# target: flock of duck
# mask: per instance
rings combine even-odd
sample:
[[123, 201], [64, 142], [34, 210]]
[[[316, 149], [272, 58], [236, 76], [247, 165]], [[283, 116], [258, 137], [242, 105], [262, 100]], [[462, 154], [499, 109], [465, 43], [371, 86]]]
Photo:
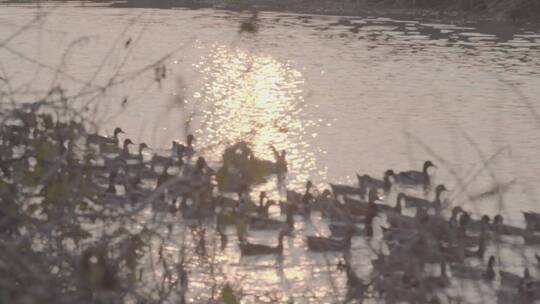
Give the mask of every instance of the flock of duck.
[[[137, 156], [129, 154], [127, 148], [132, 141], [125, 139], [120, 154], [114, 162], [122, 164], [110, 173], [108, 193], [113, 193], [117, 169], [123, 168], [128, 175], [130, 171], [122, 160], [136, 159], [137, 170], [131, 170], [138, 181], [142, 174], [148, 176], [155, 174], [158, 189], [171, 180], [176, 180], [165, 185], [165, 194], [161, 196], [161, 202], [169, 212], [180, 212], [185, 219], [198, 220], [217, 218], [216, 229], [225, 245], [227, 236], [223, 231], [227, 225], [235, 225], [238, 230], [238, 248], [243, 256], [283, 254], [283, 238], [294, 236], [295, 216], [309, 218], [312, 212], [320, 212], [323, 218], [328, 218], [331, 236], [307, 236], [305, 242], [308, 250], [315, 252], [343, 252], [343, 259], [337, 266], [346, 273], [348, 285], [348, 299], [361, 300], [366, 297], [381, 297], [387, 302], [438, 303], [436, 292], [451, 285], [451, 278], [477, 280], [488, 282], [500, 281], [502, 297], [511, 294], [522, 301], [531, 302], [540, 298], [540, 282], [532, 278], [528, 269], [524, 269], [523, 276], [503, 271], [495, 272], [496, 260], [494, 256], [484, 256], [493, 235], [522, 237], [526, 244], [540, 244], [540, 236], [534, 232], [540, 231], [540, 213], [524, 212], [526, 229], [505, 224], [501, 214], [493, 216], [493, 221], [487, 214], [476, 220], [461, 207], [453, 207], [448, 218], [443, 215], [448, 206], [441, 200], [442, 193], [449, 190], [443, 185], [432, 186], [429, 169], [436, 166], [427, 160], [420, 171], [397, 172], [388, 169], [381, 180], [365, 175], [357, 175], [358, 185], [329, 184], [330, 188], [316, 195], [312, 181], [307, 181], [303, 192], [287, 191], [286, 200], [278, 202], [267, 199], [266, 192], [260, 192], [258, 203], [250, 201], [250, 188], [272, 174], [283, 175], [287, 172], [286, 153], [273, 148], [275, 162], [257, 159], [246, 142], [240, 142], [224, 150], [222, 165], [216, 169], [210, 168], [203, 157], [198, 157], [194, 166], [190, 167], [190, 158], [195, 154], [192, 135], [188, 135], [185, 145], [173, 141], [171, 157], [154, 155], [147, 166], [141, 153], [148, 146], [140, 143]], [[373, 275], [366, 282], [358, 277], [350, 263], [352, 237], [372, 238], [376, 228], [382, 229], [382, 237], [389, 249], [389, 254], [379, 254], [377, 259], [372, 261]], [[277, 230], [277, 244], [272, 246], [250, 242], [247, 237], [249, 230]], [[416, 188], [427, 194], [433, 192], [433, 200], [397, 192], [395, 206], [381, 203], [382, 196], [389, 196], [395, 189]], [[270, 217], [268, 208], [277, 205], [286, 219], [282, 221]], [[439, 276], [427, 275], [424, 270], [427, 264], [440, 264]], [[107, 145], [118, 143], [117, 135], [123, 131], [116, 128], [113, 138], [94, 137]], [[468, 266], [467, 259], [488, 260], [484, 268]], [[385, 219], [387, 224], [376, 227], [376, 218]], [[214, 179], [217, 183], [218, 195], [212, 188]], [[157, 163], [161, 164], [161, 173], [155, 173]], [[174, 165], [178, 175], [168, 174]], [[404, 211], [415, 211], [413, 217]]]
[[[405, 302], [414, 303], [438, 303], [437, 293], [452, 285], [452, 278], [484, 281], [489, 284], [500, 284], [500, 299], [510, 296], [525, 302], [531, 302], [540, 299], [540, 281], [532, 277], [528, 269], [523, 269], [523, 275], [495, 270], [497, 261], [493, 255], [485, 256], [492, 237], [510, 236], [523, 238], [526, 244], [540, 244], [540, 213], [524, 212], [525, 229], [505, 224], [502, 215], [475, 217], [461, 207], [450, 208], [440, 197], [448, 189], [443, 185], [433, 185], [429, 172], [435, 165], [427, 160], [420, 171], [395, 172], [388, 169], [380, 179], [365, 175], [357, 175], [358, 185], [329, 184], [329, 188], [319, 193], [311, 181], [307, 181], [303, 192], [286, 191], [286, 199], [278, 202], [268, 199], [267, 193], [259, 192], [257, 204], [250, 199], [251, 189], [271, 175], [282, 177], [287, 171], [286, 152], [271, 147], [276, 160], [270, 161], [257, 158], [246, 142], [239, 142], [224, 150], [220, 164], [213, 169], [202, 156], [198, 156], [194, 146], [195, 136], [188, 135], [184, 144], [173, 140], [169, 155], [145, 154], [150, 148], [144, 143], [139, 144], [135, 154], [129, 148], [133, 143], [128, 137], [120, 142], [119, 135], [125, 132], [117, 127], [111, 137], [88, 133], [75, 140], [66, 140], [75, 128], [70, 124], [53, 126], [46, 115], [31, 115], [26, 113], [22, 125], [12, 125], [4, 142], [19, 141], [23, 138], [37, 139], [42, 135], [30, 133], [25, 124], [43, 124], [51, 129], [50, 135], [61, 139], [59, 150], [66, 158], [71, 170], [81, 170], [82, 164], [92, 167], [92, 187], [101, 205], [116, 206], [150, 204], [155, 211], [178, 213], [186, 220], [201, 224], [213, 221], [225, 247], [227, 240], [226, 227], [230, 225], [237, 227], [240, 253], [245, 256], [283, 254], [283, 239], [295, 236], [295, 220], [309, 218], [313, 212], [319, 212], [329, 223], [330, 236], [311, 235], [304, 238], [307, 249], [314, 252], [341, 252], [343, 256], [337, 267], [346, 273], [348, 290], [347, 299], [361, 301], [366, 298], [377, 298], [389, 303]], [[382, 238], [388, 249], [388, 253], [379, 253], [372, 263], [373, 273], [367, 278], [360, 278], [350, 263], [352, 238], [377, 238], [376, 230], [382, 231]], [[277, 245], [271, 246], [251, 242], [248, 238], [249, 231], [276, 230]], [[11, 179], [13, 174], [10, 167], [17, 157], [6, 149], [2, 149], [1, 165], [3, 180]], [[104, 157], [76, 159], [80, 140], [85, 147], [91, 147]], [[429, 275], [425, 270], [428, 264], [439, 264], [440, 272], [438, 276]], [[268, 209], [275, 205], [285, 217], [283, 221], [272, 217]], [[401, 190], [413, 188], [424, 194], [421, 198], [407, 194]], [[384, 203], [383, 197], [396, 196], [395, 206]], [[485, 263], [485, 267], [469, 266], [472, 259]], [[423, 198], [433, 196], [433, 200]]]

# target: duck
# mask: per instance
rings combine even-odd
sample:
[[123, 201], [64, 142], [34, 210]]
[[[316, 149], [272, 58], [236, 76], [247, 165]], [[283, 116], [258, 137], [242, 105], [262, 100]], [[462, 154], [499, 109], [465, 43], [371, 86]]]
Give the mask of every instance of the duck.
[[285, 222], [268, 218], [268, 216], [264, 217], [259, 216], [250, 218], [250, 228], [253, 230], [280, 230], [285, 231], [289, 234], [294, 228], [294, 220], [293, 211], [291, 207], [286, 210], [286, 218]]
[[531, 245], [536, 245], [540, 244], [540, 235], [530, 231], [526, 231], [526, 232], [522, 234], [522, 236], [526, 244]]
[[404, 229], [409, 230], [414, 229], [418, 229], [419, 225], [421, 221], [426, 219], [427, 215], [427, 211], [421, 208], [417, 208], [417, 211], [414, 217], [399, 213], [395, 212], [390, 213], [386, 213], [387, 222], [388, 222], [391, 228]]
[[286, 204], [280, 204], [282, 213], [286, 213], [287, 208], [292, 208], [293, 211], [298, 213], [308, 218], [311, 213], [311, 205], [313, 204], [314, 198], [310, 191], [313, 187], [313, 183], [309, 180], [306, 182], [304, 194], [301, 194], [293, 191], [287, 190], [287, 200]]
[[402, 212], [402, 198], [400, 199], [398, 194], [398, 196], [395, 206], [393, 206], [382, 204], [377, 204], [377, 209], [383, 213], [387, 214], [390, 213], [394, 213], [401, 214]]
[[414, 170], [408, 171], [400, 172], [394, 175], [394, 178], [396, 182], [406, 186], [423, 186], [425, 191], [430, 185], [430, 177], [428, 173], [428, 169], [432, 167], [437, 167], [430, 161], [424, 162], [422, 171], [412, 171]]
[[283, 222], [278, 220], [267, 218], [255, 217], [251, 217], [250, 220], [249, 225], [250, 229], [257, 231], [262, 230], [279, 230], [288, 231], [292, 230], [294, 223], [295, 222], [286, 222], [288, 221]]
[[149, 147], [146, 143], [142, 142], [144, 143], [140, 143], [138, 147], [137, 154], [132, 154], [126, 153], [128, 154], [124, 155], [124, 158], [129, 161], [135, 161], [136, 164], [142, 164], [144, 160], [143, 153], [144, 149], [149, 149]]
[[[489, 216], [488, 215], [484, 215], [479, 219], [481, 220], [474, 220], [469, 217], [466, 224], [465, 224], [467, 232], [468, 231], [469, 231], [477, 233], [481, 233], [491, 229], [491, 223], [490, 225], [491, 220]], [[466, 214], [468, 217], [468, 213], [463, 213]]]
[[451, 209], [451, 215], [448, 221], [449, 227], [452, 229], [456, 229], [459, 227], [458, 216], [461, 213], [465, 211], [459, 206], [456, 206]]
[[443, 258], [440, 262], [440, 274], [437, 276], [426, 276], [421, 279], [420, 284], [423, 288], [429, 291], [434, 291], [438, 289], [444, 288], [450, 285], [450, 279], [447, 274], [447, 266], [446, 262]]
[[358, 182], [365, 195], [367, 189], [375, 189], [384, 191], [385, 195], [389, 194], [392, 188], [392, 183], [390, 179], [396, 175], [393, 170], [390, 169], [385, 172], [383, 176], [383, 180], [379, 180], [372, 177], [366, 174], [362, 175], [356, 174]]
[[314, 236], [306, 236], [306, 242], [309, 250], [314, 252], [337, 251], [346, 251], [350, 250], [351, 246], [351, 241], [354, 231], [350, 229], [343, 238], [339, 239], [329, 238]]
[[345, 202], [344, 208], [353, 215], [367, 216], [372, 214], [376, 214], [380, 205], [375, 203], [379, 198], [378, 194], [376, 189], [370, 189], [368, 196], [368, 200], [367, 202], [359, 200], [352, 199], [345, 196], [344, 198]]
[[264, 201], [266, 197], [266, 193], [265, 191], [261, 191], [259, 197], [259, 203], [257, 207], [256, 205], [256, 210], [258, 217], [263, 218], [268, 218], [269, 207], [275, 204], [275, 202], [271, 200], [267, 200], [265, 205]]
[[360, 236], [363, 234], [363, 230], [361, 228], [349, 223], [331, 223], [327, 225], [329, 229], [332, 237], [344, 237], [347, 233], [348, 230], [352, 229], [353, 231], [353, 235], [356, 236]]
[[495, 234], [502, 235], [516, 236], [520, 236], [526, 233], [527, 233], [525, 229], [505, 224], [504, 223], [504, 219], [502, 215], [498, 214], [493, 219], [493, 223], [492, 228], [495, 233]]
[[256, 244], [250, 243], [246, 240], [238, 244], [241, 252], [242, 256], [250, 256], [259, 255], [276, 254], [281, 255], [283, 252], [283, 239], [287, 232], [280, 231], [278, 235], [278, 244], [274, 247], [260, 244]]
[[482, 279], [488, 281], [492, 281], [495, 279], [496, 275], [494, 268], [495, 262], [495, 257], [492, 255], [490, 255], [486, 269], [481, 269], [461, 264], [452, 264], [451, 269], [452, 276], [463, 279], [467, 279], [480, 280]]
[[117, 146], [119, 142], [118, 136], [120, 133], [125, 134], [125, 133], [121, 128], [117, 127], [116, 127], [113, 132], [113, 137], [110, 137], [104, 136], [97, 134], [87, 134], [86, 139], [87, 144], [95, 144], [100, 146], [105, 145], [112, 145]]
[[[168, 156], [160, 155], [156, 153], [154, 153], [152, 157], [150, 163], [153, 170], [156, 166], [164, 166], [167, 164], [171, 165], [173, 164], [175, 159], [174, 158], [175, 155]], [[173, 140], [171, 151], [175, 151], [177, 143]]]
[[500, 282], [501, 280], [501, 285], [508, 287], [510, 287], [519, 288], [522, 283], [526, 280], [530, 280], [532, 279], [529, 271], [527, 267], [526, 269], [525, 267], [523, 276], [519, 276], [519, 275], [513, 273], [500, 270], [499, 272]]
[[313, 204], [312, 209], [315, 210], [322, 212], [323, 216], [324, 216], [328, 215], [329, 211], [335, 204], [339, 204], [339, 203], [333, 196], [330, 190], [328, 189], [324, 189], [322, 193], [319, 195], [315, 197]]
[[532, 212], [524, 212], [522, 211], [526, 224], [526, 229], [532, 231], [540, 231], [540, 213]]
[[475, 250], [468, 249], [462, 240], [455, 244], [450, 245], [446, 246], [441, 245], [441, 249], [446, 258], [455, 262], [462, 262], [466, 258], [476, 258], [483, 259], [485, 253], [486, 247], [486, 242], [485, 237], [482, 233], [478, 238], [472, 240], [476, 241], [478, 248]]
[[435, 189], [435, 197], [433, 201], [431, 201], [421, 198], [410, 196], [403, 193], [398, 193], [398, 200], [400, 196], [405, 202], [405, 206], [409, 208], [412, 207], [416, 208], [417, 207], [421, 207], [427, 209], [433, 208], [438, 214], [442, 207], [440, 197], [443, 191], [448, 191], [444, 185], [438, 185]]
[[359, 187], [347, 185], [334, 184], [330, 183], [331, 190], [333, 194], [336, 199], [340, 197], [340, 196], [345, 197], [348, 195], [358, 195], [361, 197], [365, 197], [365, 189], [363, 189]]

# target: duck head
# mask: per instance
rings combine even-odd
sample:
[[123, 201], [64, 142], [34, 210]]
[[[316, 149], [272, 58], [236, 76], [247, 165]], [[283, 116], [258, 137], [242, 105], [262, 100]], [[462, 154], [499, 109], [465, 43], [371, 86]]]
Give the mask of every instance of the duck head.
[[437, 201], [439, 199], [442, 192], [447, 191], [448, 191], [446, 187], [445, 186], [441, 184], [442, 185], [438, 185], [435, 189], [436, 197]]
[[119, 133], [125, 134], [125, 133], [121, 128], [117, 127], [118, 128], [115, 128], [113, 133], [115, 138], [117, 138]]
[[145, 143], [140, 143], [139, 146], [139, 154], [142, 154], [142, 152], [144, 149], [148, 149], [150, 147]]
[[306, 183], [306, 190], [308, 193], [313, 186], [313, 184], [309, 179]]
[[186, 142], [188, 147], [191, 147], [194, 140], [195, 141], [196, 141], [195, 137], [193, 136], [195, 135], [189, 134], [187, 137]]
[[489, 258], [488, 263], [488, 269], [492, 269], [494, 267], [495, 263], [495, 258], [492, 254]]
[[487, 226], [487, 224], [488, 226], [491, 220], [489, 216], [487, 215], [483, 215], [481, 218], [481, 222], [482, 224]]
[[503, 224], [503, 222], [504, 220], [502, 215], [498, 214], [493, 218], [493, 224], [496, 225]]
[[123, 145], [123, 149], [126, 150], [127, 150], [129, 145], [133, 145], [134, 143], [128, 138], [124, 140]]
[[436, 166], [430, 161], [426, 161], [423, 166], [423, 172], [426, 173], [427, 173], [427, 170], [431, 167], [435, 167], [436, 169]]
[[470, 216], [467, 212], [463, 212], [463, 213], [459, 219], [459, 225], [460, 227], [464, 227], [468, 224], [470, 220]]
[[457, 216], [460, 212], [464, 212], [464, 210], [459, 206], [455, 206], [457, 207], [453, 207], [451, 211], [452, 217], [457, 217]]
[[385, 171], [384, 176], [384, 181], [386, 181], [390, 182], [390, 178], [395, 176], [395, 172], [391, 169], [389, 169]]
[[195, 167], [197, 171], [202, 171], [207, 165], [206, 161], [204, 157], [199, 157], [196, 162]]

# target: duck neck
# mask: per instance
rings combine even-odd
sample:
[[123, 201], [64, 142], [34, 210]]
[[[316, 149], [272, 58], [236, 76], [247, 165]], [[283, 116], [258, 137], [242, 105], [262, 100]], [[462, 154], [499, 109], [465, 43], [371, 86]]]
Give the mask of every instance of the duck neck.
[[278, 243], [277, 247], [276, 247], [279, 252], [281, 253], [283, 250], [283, 244], [284, 234], [282, 233], [280, 233], [278, 237]]
[[128, 149], [129, 144], [125, 143], [124, 142], [122, 153], [123, 151], [123, 154], [127, 155], [129, 152], [129, 147]]
[[440, 197], [443, 191], [444, 190], [437, 189], [435, 197], [434, 202], [440, 202]]
[[293, 228], [294, 226], [294, 218], [293, 213], [290, 206], [288, 206], [286, 212], [286, 221], [287, 225], [289, 228]]
[[121, 132], [119, 130], [115, 130], [114, 135], [113, 133], [113, 138], [118, 141], [118, 134]]
[[391, 186], [390, 176], [391, 176], [390, 172], [385, 172], [384, 178], [383, 181], [383, 185], [385, 192], [389, 192], [391, 188], [392, 184]]
[[423, 167], [423, 174], [427, 176], [428, 176], [428, 170], [430, 166], [428, 163], [425, 163]]
[[484, 237], [482, 234], [479, 237], [479, 246], [477, 252], [477, 253], [479, 256], [483, 256], [486, 248]]
[[262, 196], [260, 196], [259, 203], [259, 207], [263, 208], [265, 207], [264, 202], [264, 197]]
[[397, 197], [396, 202], [395, 210], [400, 213], [401, 213], [402, 209], [402, 201], [404, 197], [404, 195], [403, 193], [399, 193]]
[[440, 277], [444, 278], [448, 277], [447, 276], [446, 261], [445, 263], [444, 259], [441, 263], [441, 272]]
[[140, 145], [138, 152], [139, 159], [140, 158], [142, 159], [143, 157], [142, 150], [143, 152], [144, 146], [141, 147]]

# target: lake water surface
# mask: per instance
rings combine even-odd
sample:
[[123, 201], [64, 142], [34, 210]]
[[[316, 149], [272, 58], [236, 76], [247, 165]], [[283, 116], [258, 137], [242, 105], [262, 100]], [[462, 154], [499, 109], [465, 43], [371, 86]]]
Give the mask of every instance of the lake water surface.
[[[61, 84], [68, 95], [82, 94], [80, 101], [95, 101], [99, 106], [96, 113], [101, 132], [108, 133], [116, 126], [121, 126], [134, 141], [144, 141], [159, 151], [168, 148], [172, 140], [183, 140], [187, 132], [195, 132], [198, 147], [207, 147], [205, 154], [216, 162], [224, 146], [242, 139], [250, 142], [258, 155], [272, 160], [270, 145], [287, 150], [290, 170], [288, 186], [300, 190], [307, 178], [312, 179], [322, 190], [328, 181], [354, 183], [356, 173], [380, 177], [388, 167], [398, 171], [420, 167], [428, 158], [438, 165], [434, 178], [452, 190], [448, 196], [453, 204], [494, 215], [502, 210], [508, 221], [522, 226], [520, 210], [540, 210], [540, 31], [531, 31], [508, 25], [487, 26], [439, 24], [432, 21], [361, 17], [314, 16], [260, 11], [257, 22], [258, 33], [239, 33], [240, 22], [249, 18], [250, 14], [215, 10], [153, 9], [127, 9], [88, 5], [84, 7], [52, 4], [43, 7], [11, 5], [0, 6], [0, 76], [11, 80], [12, 95], [29, 101], [53, 86]], [[297, 302], [335, 302], [343, 287], [343, 275], [335, 272], [335, 257], [305, 254], [304, 235], [325, 231], [323, 223], [315, 216], [310, 222], [297, 224], [297, 237], [286, 241], [284, 258], [239, 259], [232, 230], [230, 244], [218, 258], [228, 278], [240, 281], [247, 296], [264, 295], [260, 301], [293, 299]], [[497, 184], [513, 183], [500, 198], [493, 196], [472, 202], [467, 199]], [[203, 274], [194, 274], [192, 299], [206, 298]], [[370, 262], [359, 255], [355, 263], [360, 273], [369, 273]], [[370, 252], [364, 240], [354, 240], [355, 252]], [[521, 260], [509, 258], [505, 268], [520, 270]], [[157, 82], [154, 67], [165, 66], [166, 77]], [[261, 234], [260, 239], [275, 243], [273, 234]], [[95, 89], [111, 83], [116, 85], [97, 94]], [[26, 25], [30, 25], [16, 37], [9, 37]], [[483, 298], [479, 294], [471, 298], [480, 303]], [[47, 14], [36, 21], [37, 14]]]

